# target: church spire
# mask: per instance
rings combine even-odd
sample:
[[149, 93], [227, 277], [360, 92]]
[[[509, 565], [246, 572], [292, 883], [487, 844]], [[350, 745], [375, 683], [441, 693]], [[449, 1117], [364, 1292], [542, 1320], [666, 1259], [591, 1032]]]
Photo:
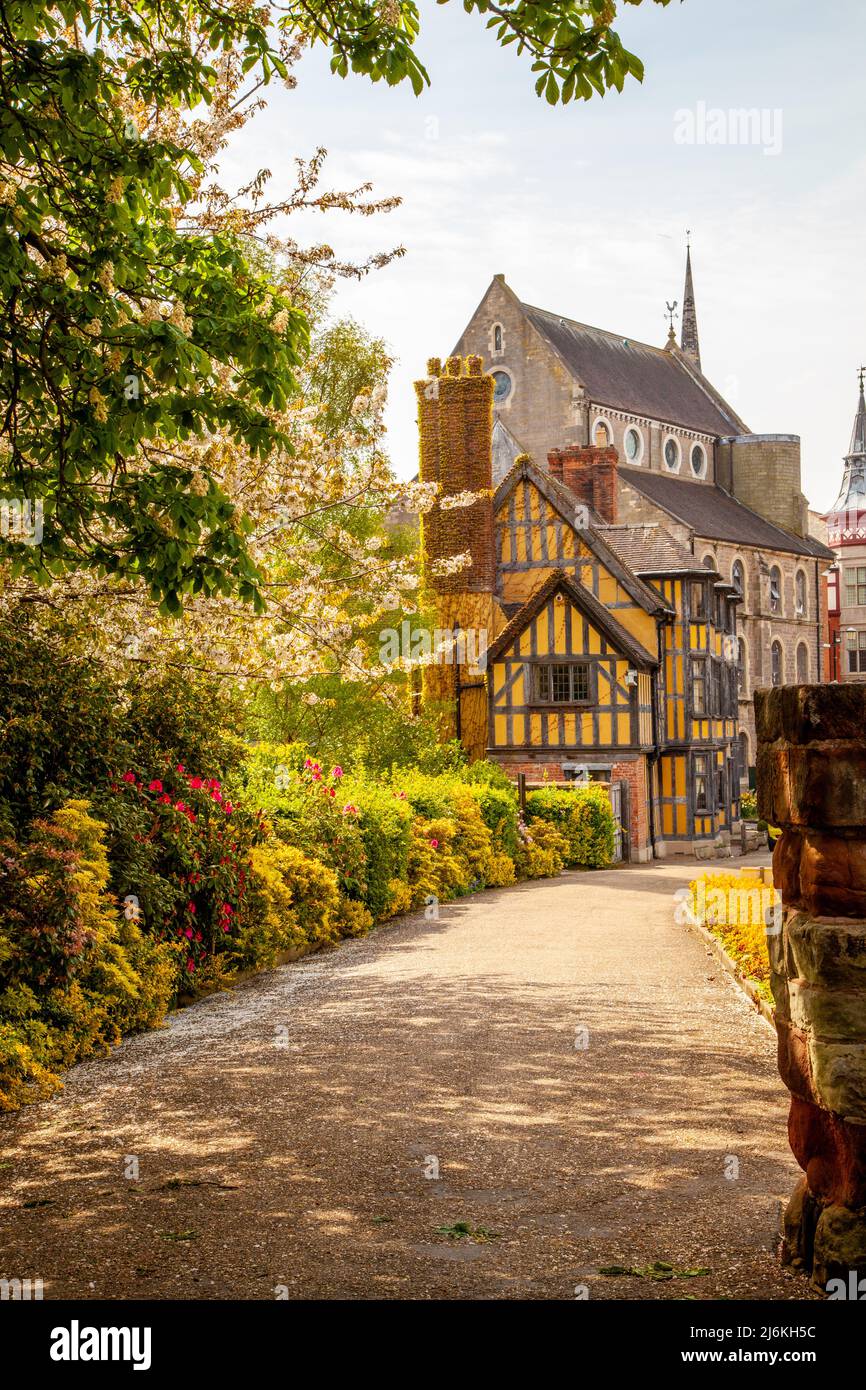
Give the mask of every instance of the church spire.
[[681, 322], [681, 348], [684, 354], [692, 360], [699, 370], [701, 369], [700, 353], [695, 302], [690, 254], [690, 242], [687, 241], [687, 253], [684, 292]]
[[862, 528], [866, 515], [866, 398], [864, 394], [864, 380], [866, 368], [859, 368], [859, 397], [849, 451], [845, 459], [845, 468], [841, 490], [827, 517], [831, 533], [836, 542], [862, 537]]
[[860, 367], [859, 372], [859, 399], [849, 451], [847, 458], [852, 458], [866, 455], [866, 398], [864, 398], [864, 377], [866, 377], [866, 368]]

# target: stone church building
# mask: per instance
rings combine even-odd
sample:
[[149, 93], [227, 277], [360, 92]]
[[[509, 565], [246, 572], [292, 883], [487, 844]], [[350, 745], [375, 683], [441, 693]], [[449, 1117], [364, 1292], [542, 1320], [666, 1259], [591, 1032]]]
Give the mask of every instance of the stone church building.
[[687, 257], [680, 343], [671, 331], [665, 347], [656, 347], [521, 302], [502, 275], [495, 275], [454, 349], [455, 357], [479, 356], [493, 381], [492, 483], [499, 486], [522, 455], [529, 455], [537, 472], [561, 484], [564, 457], [571, 488], [586, 500], [606, 546], [644, 582], [676, 562], [682, 574], [697, 563], [710, 577], [715, 592], [736, 597], [735, 662], [738, 667], [736, 776], [744, 778], [755, 763], [754, 689], [765, 686], [821, 681], [824, 668], [826, 597], [822, 577], [834, 553], [809, 533], [808, 504], [801, 490], [799, 437], [792, 434], [756, 435], [702, 373], [690, 253]]

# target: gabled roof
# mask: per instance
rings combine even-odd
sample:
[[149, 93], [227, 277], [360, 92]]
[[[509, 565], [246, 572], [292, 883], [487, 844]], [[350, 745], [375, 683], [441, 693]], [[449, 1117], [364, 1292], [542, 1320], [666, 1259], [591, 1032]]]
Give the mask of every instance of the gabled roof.
[[539, 585], [527, 601], [508, 623], [487, 651], [487, 663], [503, 654], [557, 592], [564, 593], [613, 647], [642, 669], [655, 668], [659, 660], [644, 648], [613, 616], [609, 610], [585, 587], [577, 583], [562, 569], [555, 571]]
[[796, 536], [760, 516], [716, 484], [694, 482], [621, 464], [619, 474], [621, 482], [631, 485], [650, 501], [703, 538], [821, 558], [833, 558], [833, 552], [814, 538]]
[[569, 370], [585, 388], [591, 402], [716, 436], [747, 433], [747, 427], [693, 363], [685, 360], [681, 350], [658, 348], [522, 303], [524, 313], [539, 333], [550, 343]]
[[520, 481], [526, 479], [533, 483], [566, 524], [575, 530], [635, 602], [649, 613], [655, 614], [667, 611], [666, 606], [658, 594], [642, 581], [619, 557], [605, 540], [606, 528], [602, 518], [589, 507], [589, 526], [577, 530], [575, 523], [575, 511], [579, 505], [584, 505], [570, 489], [537, 466], [531, 458], [523, 455], [496, 489], [493, 501], [494, 515]]

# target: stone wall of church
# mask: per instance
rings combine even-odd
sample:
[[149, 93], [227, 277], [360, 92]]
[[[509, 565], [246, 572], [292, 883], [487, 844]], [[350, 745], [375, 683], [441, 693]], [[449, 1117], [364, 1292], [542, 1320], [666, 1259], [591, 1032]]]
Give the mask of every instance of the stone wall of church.
[[[455, 354], [463, 356], [476, 354], [482, 357], [485, 371], [505, 373], [510, 381], [510, 390], [505, 399], [494, 400], [494, 413], [541, 468], [546, 468], [548, 451], [563, 444], [586, 442], [585, 407], [581, 415], [580, 402], [573, 401], [574, 382], [555, 354], [528, 322], [515, 296], [498, 275], [476, 311], [455, 348]], [[497, 351], [495, 331], [497, 324], [501, 332], [501, 348]]]
[[[745, 599], [738, 612], [738, 634], [744, 640], [746, 659], [739, 709], [739, 729], [747, 736], [749, 764], [754, 766], [756, 755], [754, 691], [772, 684], [772, 646], [777, 641], [782, 647], [782, 684], [796, 684], [801, 675], [807, 683], [823, 680], [823, 664], [819, 657], [819, 643], [826, 641], [826, 600], [820, 595], [824, 585], [820, 583], [816, 594], [816, 575], [821, 567], [815, 559], [779, 551], [762, 550], [699, 537], [628, 485], [627, 474], [620, 470], [619, 522], [644, 522], [661, 524], [700, 560], [710, 557], [724, 579], [730, 582], [737, 559], [743, 565], [745, 576]], [[770, 600], [770, 570], [778, 566], [781, 580], [779, 612], [772, 612]], [[803, 614], [797, 612], [797, 572], [805, 576], [805, 604]]]
[[[599, 427], [606, 429], [622, 463], [651, 471], [675, 475], [687, 481], [713, 483], [715, 473], [714, 435], [670, 425], [590, 402], [588, 406], [589, 436], [597, 444]], [[673, 441], [677, 451], [677, 465], [672, 469], [665, 461], [665, 449], [668, 441]], [[626, 437], [630, 432], [637, 437], [638, 451], [635, 456]]]

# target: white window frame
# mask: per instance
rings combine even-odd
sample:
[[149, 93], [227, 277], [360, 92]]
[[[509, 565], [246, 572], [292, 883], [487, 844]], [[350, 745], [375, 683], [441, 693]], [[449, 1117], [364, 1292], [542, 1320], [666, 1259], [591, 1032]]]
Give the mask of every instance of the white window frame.
[[[805, 641], [801, 641], [797, 643], [795, 654], [795, 671], [796, 679], [798, 684], [809, 684], [810, 660], [809, 647]], [[801, 682], [800, 671], [800, 655], [801, 651], [805, 656], [805, 676]]]
[[[665, 471], [670, 474], [679, 474], [682, 468], [683, 456], [681, 443], [677, 436], [671, 433], [665, 435], [662, 445], [662, 464]], [[677, 461], [676, 466], [669, 466], [667, 459], [667, 446], [669, 441], [674, 443], [677, 453]]]
[[[611, 422], [605, 417], [600, 415], [595, 418], [592, 426], [591, 435], [591, 447], [609, 447], [614, 445], [614, 432]], [[600, 425], [604, 425], [608, 434], [608, 446], [596, 446], [595, 438], [597, 429]]]
[[[795, 610], [795, 617], [808, 617], [808, 583], [806, 573], [802, 568], [798, 568], [795, 574], [794, 592]], [[803, 603], [801, 604], [798, 597], [798, 591], [802, 582]]]
[[[689, 450], [689, 465], [691, 473], [696, 479], [703, 480], [707, 478], [709, 457], [706, 447], [701, 441], [696, 440], [691, 443]], [[700, 449], [702, 455], [703, 461], [702, 467], [699, 471], [695, 470], [693, 462], [693, 454], [695, 449]]]
[[[627, 465], [634, 466], [638, 466], [642, 463], [645, 451], [645, 443], [643, 433], [637, 425], [633, 424], [627, 424], [623, 433], [623, 453], [624, 461]], [[630, 431], [635, 433], [638, 439], [639, 448], [635, 458], [629, 459], [626, 444], [626, 438]]]

